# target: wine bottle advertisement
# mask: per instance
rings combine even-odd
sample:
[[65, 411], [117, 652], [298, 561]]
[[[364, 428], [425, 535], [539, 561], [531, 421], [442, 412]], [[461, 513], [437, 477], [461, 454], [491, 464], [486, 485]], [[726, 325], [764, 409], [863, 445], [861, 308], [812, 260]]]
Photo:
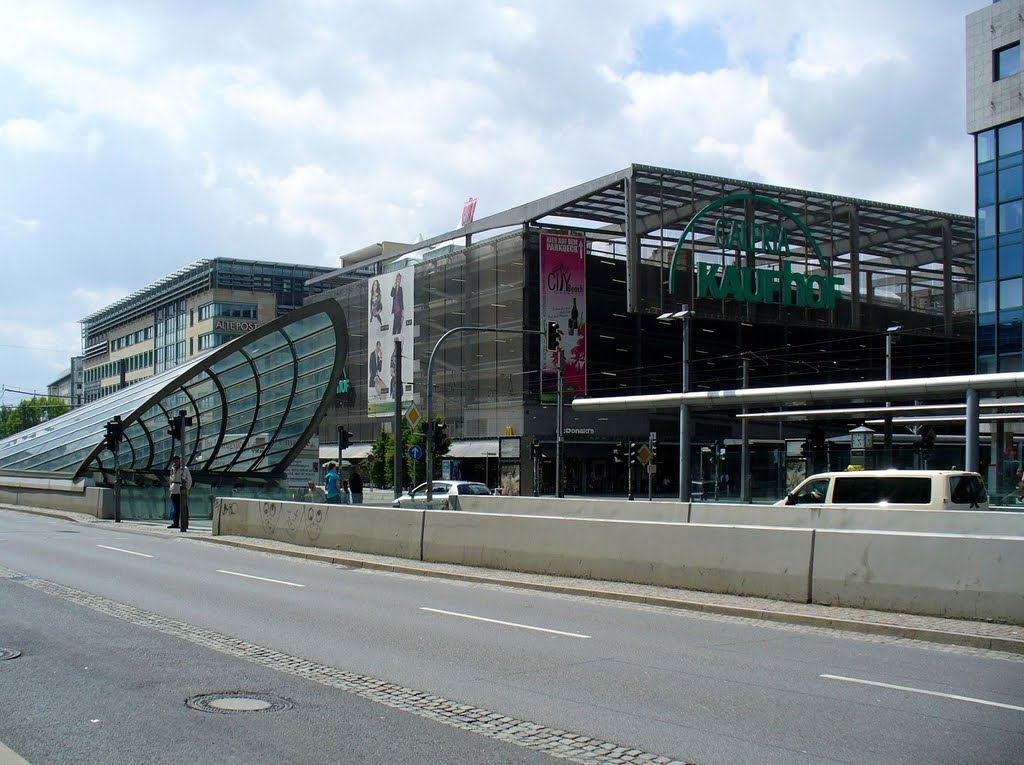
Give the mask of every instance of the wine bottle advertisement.
[[[558, 344], [565, 361], [563, 385], [567, 400], [586, 395], [586, 296], [585, 283], [586, 239], [582, 236], [558, 234], [540, 234], [540, 268], [541, 328], [545, 329], [550, 321], [558, 324]], [[541, 342], [541, 402], [554, 404], [557, 400], [557, 368], [558, 350], [548, 350], [546, 336]]]

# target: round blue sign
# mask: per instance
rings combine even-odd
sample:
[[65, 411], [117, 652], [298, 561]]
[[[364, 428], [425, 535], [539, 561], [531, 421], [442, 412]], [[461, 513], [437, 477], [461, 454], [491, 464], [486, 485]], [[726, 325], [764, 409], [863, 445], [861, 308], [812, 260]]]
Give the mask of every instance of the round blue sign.
[[411, 459], [415, 460], [419, 460], [423, 458], [424, 454], [423, 448], [418, 445], [414, 445], [409, 448], [409, 455]]

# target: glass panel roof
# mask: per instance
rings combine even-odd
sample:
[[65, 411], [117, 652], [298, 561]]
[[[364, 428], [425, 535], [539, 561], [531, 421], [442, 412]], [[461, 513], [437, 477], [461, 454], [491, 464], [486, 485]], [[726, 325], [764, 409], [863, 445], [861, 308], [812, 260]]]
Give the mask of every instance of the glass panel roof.
[[181, 452], [169, 432], [169, 419], [182, 410], [193, 422], [186, 429], [186, 458], [197, 481], [207, 477], [280, 476], [315, 429], [332, 396], [347, 357], [348, 335], [344, 313], [336, 301], [324, 300], [306, 305], [211, 352], [43, 424], [0, 441], [0, 469], [78, 475], [96, 472], [112, 475], [115, 455], [104, 446], [106, 423], [116, 415], [122, 418], [124, 437], [117, 456], [121, 472], [163, 475], [173, 451]]

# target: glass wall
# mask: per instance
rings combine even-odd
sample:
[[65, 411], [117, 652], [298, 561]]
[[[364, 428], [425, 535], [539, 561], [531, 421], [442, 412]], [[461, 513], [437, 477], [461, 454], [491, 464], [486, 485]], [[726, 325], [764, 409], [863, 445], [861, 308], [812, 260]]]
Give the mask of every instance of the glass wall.
[[982, 373], [1019, 371], [1022, 367], [1022, 319], [1024, 315], [1024, 169], [1024, 136], [1020, 121], [976, 135], [977, 184], [978, 318], [977, 343], [977, 372]]

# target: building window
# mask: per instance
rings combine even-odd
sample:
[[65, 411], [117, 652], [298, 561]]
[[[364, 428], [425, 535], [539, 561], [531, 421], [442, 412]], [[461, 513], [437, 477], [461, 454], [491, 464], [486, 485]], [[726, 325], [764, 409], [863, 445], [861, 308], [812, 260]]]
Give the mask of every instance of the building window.
[[1022, 135], [1020, 122], [1016, 122], [998, 129], [998, 156], [1003, 157], [1021, 152], [1022, 148]]
[[1022, 293], [1022, 279], [1017, 277], [1000, 281], [999, 294], [999, 306], [1001, 310], [1021, 308], [1024, 303], [1024, 293]]
[[977, 135], [976, 143], [977, 163], [980, 164], [992, 161], [995, 157], [995, 130], [989, 130]]
[[257, 306], [253, 304], [227, 303], [209, 303], [199, 308], [199, 320], [205, 320], [217, 317], [257, 319]]
[[1017, 43], [998, 49], [993, 52], [993, 66], [994, 82], [1020, 73], [1021, 65], [1020, 45], [1018, 41]]
[[1024, 223], [1024, 209], [1020, 200], [1006, 203], [1000, 205], [1000, 217], [999, 228], [1000, 232], [1005, 232], [1014, 231], [1021, 228]]

